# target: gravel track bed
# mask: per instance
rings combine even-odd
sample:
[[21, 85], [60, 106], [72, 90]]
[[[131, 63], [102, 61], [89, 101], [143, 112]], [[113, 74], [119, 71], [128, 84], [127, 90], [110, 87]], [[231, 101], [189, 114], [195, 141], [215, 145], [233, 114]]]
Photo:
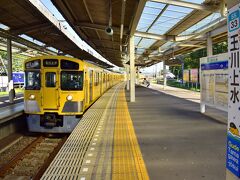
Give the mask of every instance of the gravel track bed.
[[32, 150], [30, 153], [25, 155], [22, 160], [18, 162], [16, 166], [11, 171], [9, 174], [10, 175], [18, 176], [30, 177], [28, 178], [34, 177], [43, 165], [45, 161], [49, 156], [57, 145], [61, 142], [62, 138], [56, 138], [52, 139], [48, 138], [43, 138], [45, 139], [34, 148]]
[[0, 154], [0, 167], [7, 163], [8, 162], [18, 153], [31, 143], [33, 141], [37, 138], [35, 137], [31, 137], [25, 136], [16, 143], [3, 152], [1, 153]]

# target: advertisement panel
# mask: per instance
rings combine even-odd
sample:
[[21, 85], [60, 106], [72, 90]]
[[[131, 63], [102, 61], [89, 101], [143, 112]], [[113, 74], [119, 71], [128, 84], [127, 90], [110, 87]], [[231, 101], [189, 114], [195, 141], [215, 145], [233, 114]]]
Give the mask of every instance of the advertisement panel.
[[240, 177], [240, 168], [239, 163], [240, 157], [239, 159], [240, 137], [239, 133], [240, 129], [239, 127], [240, 125], [240, 113], [239, 98], [240, 100], [239, 93], [240, 89], [239, 85], [240, 81], [239, 52], [239, 23], [240, 14], [239, 9], [239, 4], [229, 9], [227, 18], [228, 24], [228, 44], [229, 66], [229, 72], [228, 105], [228, 125], [227, 144], [226, 165], [228, 170], [229, 170], [238, 177]]
[[185, 83], [190, 81], [189, 70], [184, 70], [183, 75], [183, 80]]
[[198, 82], [198, 69], [191, 69], [190, 72], [190, 81], [195, 83]]

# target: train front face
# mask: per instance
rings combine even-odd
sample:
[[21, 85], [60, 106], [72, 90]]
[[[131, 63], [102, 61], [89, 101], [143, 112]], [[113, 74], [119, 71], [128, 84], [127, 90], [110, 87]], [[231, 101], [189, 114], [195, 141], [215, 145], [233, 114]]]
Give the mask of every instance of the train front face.
[[34, 132], [59, 133], [68, 133], [72, 131], [79, 121], [80, 117], [83, 113], [84, 109], [84, 103], [83, 105], [84, 95], [83, 89], [84, 75], [83, 62], [77, 59], [64, 57], [65, 56], [41, 56], [43, 57], [31, 58], [25, 62], [25, 82], [24, 105], [24, 110], [27, 115], [27, 120], [29, 131]]

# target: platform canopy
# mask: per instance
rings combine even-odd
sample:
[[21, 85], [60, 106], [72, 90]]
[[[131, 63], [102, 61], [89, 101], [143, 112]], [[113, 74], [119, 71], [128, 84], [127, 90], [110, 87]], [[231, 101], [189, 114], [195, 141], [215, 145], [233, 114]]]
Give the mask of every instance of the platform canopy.
[[[102, 54], [106, 59], [119, 66], [122, 66], [122, 53], [126, 52], [126, 48], [128, 44], [129, 31], [138, 6], [138, 0], [76, 0], [72, 1], [66, 0], [52, 0], [53, 3], [64, 17], [78, 34], [82, 38], [92, 46], [96, 50]], [[109, 26], [111, 26], [113, 30], [113, 35], [108, 35], [104, 30]]]
[[141, 17], [134, 35], [136, 36], [135, 41], [137, 63], [148, 66], [160, 61], [165, 60], [167, 64], [174, 64], [174, 58], [178, 55], [190, 52], [199, 49], [206, 48], [207, 42], [207, 37], [210, 36], [213, 42], [216, 43], [227, 39], [226, 16], [225, 18], [226, 13], [225, 2], [221, 0], [155, 0], [147, 1], [144, 7]]
[[[148, 66], [164, 60], [168, 64], [174, 64], [173, 60], [177, 55], [187, 53], [202, 48], [206, 47], [206, 38], [210, 36], [214, 44], [227, 39], [227, 34], [225, 12], [225, 0], [153, 0], [149, 1], [145, 0], [51, 0], [52, 2], [70, 25], [74, 29], [81, 39], [86, 41], [89, 45], [110, 62], [118, 66], [123, 66], [127, 59], [129, 41], [129, 37], [135, 36], [135, 64], [142, 66]], [[99, 56], [96, 56], [91, 49], [86, 48], [84, 44], [76, 40], [62, 24], [52, 14], [39, 0], [1, 0], [0, 3], [0, 36], [6, 38], [10, 38], [29, 47], [48, 53], [53, 53], [48, 47], [53, 47], [60, 51], [61, 54], [68, 54], [78, 58], [94, 61], [100, 63]], [[38, 46], [21, 38], [22, 34], [44, 43]], [[113, 30], [113, 35], [108, 35], [105, 31], [109, 25]], [[5, 25], [8, 28], [2, 29], [1, 24]]]
[[[53, 52], [50, 47], [57, 49], [62, 54], [67, 54], [73, 56], [77, 58], [84, 59], [97, 62], [98, 63], [102, 63], [103, 66], [107, 64], [102, 62], [95, 56], [94, 56], [90, 49], [84, 49], [81, 43], [76, 40], [74, 36], [70, 34], [66, 28], [55, 18], [41, 2], [40, 0], [0, 0], [0, 24], [1, 22], [0, 36], [3, 38], [9, 38], [16, 42], [23, 44], [27, 46], [47, 53], [52, 54]], [[30, 38], [42, 43], [34, 43], [29, 40]], [[21, 38], [24, 36], [26, 38]]]
[[[135, 35], [136, 63], [142, 66], [148, 66], [163, 60], [168, 60], [173, 56], [191, 51], [198, 48], [204, 48], [206, 45], [206, 33], [217, 29], [217, 32], [212, 33], [213, 43], [221, 41], [226, 38], [226, 20], [223, 15], [224, 5], [224, 0], [154, 0], [150, 1], [144, 0], [76, 0], [72, 1], [66, 0], [52, 0], [53, 3], [78, 34], [82, 38], [88, 42], [91, 46], [97, 50], [107, 59], [118, 66], [122, 66], [123, 57], [127, 52], [127, 48], [129, 36]], [[113, 36], [105, 34], [105, 28], [110, 25], [113, 27]]]

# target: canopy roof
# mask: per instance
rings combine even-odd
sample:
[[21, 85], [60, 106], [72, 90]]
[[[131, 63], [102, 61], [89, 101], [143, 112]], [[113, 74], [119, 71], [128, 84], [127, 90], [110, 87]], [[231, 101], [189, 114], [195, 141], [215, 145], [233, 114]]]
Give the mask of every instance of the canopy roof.
[[[15, 41], [19, 42], [42, 51], [51, 52], [47, 47], [53, 47], [60, 50], [61, 54], [68, 54], [75, 57], [82, 59], [89, 60], [101, 63], [99, 59], [94, 56], [91, 50], [87, 50], [83, 48], [80, 42], [76, 42], [75, 38], [67, 31], [64, 27], [47, 9], [39, 0], [1, 0], [0, 3], [0, 23], [3, 24], [1, 27], [0, 36], [6, 38], [10, 38]], [[29, 39], [33, 38], [38, 41], [37, 45], [26, 40], [26, 38]], [[3, 25], [7, 27], [3, 28]], [[26, 37], [24, 39], [21, 37]]]
[[[176, 54], [193, 50], [194, 49], [205, 46], [204, 38], [196, 42], [197, 36], [202, 34], [211, 26], [216, 25], [213, 29], [226, 25], [225, 18], [220, 15], [219, 10], [221, 5], [220, 0], [187, 0], [183, 1], [177, 0], [155, 0], [151, 1], [141, 0], [112, 0], [112, 2], [108, 0], [84, 0], [80, 1], [56, 0], [52, 0], [53, 3], [79, 35], [92, 45], [96, 49], [107, 59], [118, 66], [122, 66], [123, 54], [127, 52], [126, 46], [128, 42], [129, 35], [135, 35], [136, 57], [136, 63], [145, 66], [159, 61], [168, 59], [166, 52], [170, 49]], [[105, 33], [105, 29], [109, 24], [110, 17], [112, 18], [113, 36], [110, 36]], [[123, 37], [121, 41], [121, 27], [123, 27]], [[214, 42], [220, 39], [218, 37], [214, 37]], [[223, 37], [226, 38], [226, 32]], [[163, 51], [166, 54], [163, 56]], [[220, 32], [222, 38], [223, 36]]]
[[[59, 11], [80, 37], [84, 40], [104, 57], [115, 65], [122, 66], [126, 61], [127, 48], [130, 35], [135, 37], [135, 50], [136, 64], [143, 66], [148, 66], [163, 60], [169, 61], [173, 57], [179, 54], [186, 53], [197, 49], [206, 47], [206, 33], [213, 38], [213, 43], [226, 40], [226, 19], [223, 15], [224, 5], [222, 0], [154, 0], [150, 1], [144, 0], [51, 0]], [[39, 48], [45, 51], [51, 46], [63, 52], [62, 53], [71, 55], [80, 58], [100, 62], [96, 56], [94, 56], [90, 49], [85, 49], [78, 43], [52, 14], [45, 9], [39, 0], [2, 0], [0, 3], [0, 22], [10, 28], [9, 30], [0, 31], [0, 36], [5, 37], [18, 38], [23, 34], [45, 43]], [[113, 30], [113, 35], [108, 35], [105, 31], [107, 26], [111, 26]], [[35, 45], [30, 43], [31, 47]]]

